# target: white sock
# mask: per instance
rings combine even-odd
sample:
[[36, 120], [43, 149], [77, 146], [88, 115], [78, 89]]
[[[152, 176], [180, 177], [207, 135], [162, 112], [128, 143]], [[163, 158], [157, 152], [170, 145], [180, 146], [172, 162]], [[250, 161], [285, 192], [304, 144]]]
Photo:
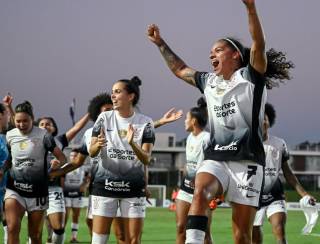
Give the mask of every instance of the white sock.
[[94, 232], [92, 234], [92, 240], [91, 244], [106, 244], [108, 241], [109, 235], [99, 234], [98, 234]]
[[77, 239], [77, 236], [79, 224], [73, 223], [71, 223], [72, 237], [72, 239]]
[[197, 229], [187, 229], [186, 232], [186, 240], [185, 244], [203, 244], [204, 242], [205, 236], [205, 232]]
[[4, 243], [7, 244], [8, 239], [7, 226], [3, 226], [4, 236]]
[[52, 238], [52, 243], [55, 244], [64, 244], [64, 239], [65, 235], [64, 233], [60, 235], [59, 235], [54, 232], [53, 231]]

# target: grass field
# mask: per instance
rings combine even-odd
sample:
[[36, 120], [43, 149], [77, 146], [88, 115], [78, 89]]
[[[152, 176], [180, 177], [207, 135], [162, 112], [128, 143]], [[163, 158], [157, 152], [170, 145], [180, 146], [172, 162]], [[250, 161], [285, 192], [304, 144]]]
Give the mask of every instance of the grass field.
[[[147, 217], [145, 221], [144, 230], [142, 241], [143, 244], [154, 244], [161, 243], [166, 244], [175, 243], [175, 217], [174, 213], [162, 208], [148, 208], [147, 213]], [[287, 237], [289, 244], [316, 244], [320, 243], [320, 223], [315, 227], [312, 235], [301, 235], [300, 232], [305, 224], [305, 219], [303, 213], [300, 211], [288, 211]], [[225, 244], [232, 243], [230, 214], [231, 214], [230, 209], [219, 208], [214, 212], [212, 230], [213, 236], [215, 243], [220, 243]], [[90, 243], [90, 237], [85, 222], [85, 211], [82, 211], [81, 220], [78, 238], [81, 243]], [[266, 244], [275, 243], [271, 231], [270, 224], [266, 222], [264, 228], [264, 243]], [[26, 244], [27, 236], [25, 217], [22, 224], [21, 237], [20, 239], [22, 244]], [[66, 230], [67, 235], [65, 243], [69, 243], [71, 230], [70, 229], [70, 222], [68, 222]], [[3, 231], [1, 227], [0, 234], [0, 243], [2, 243], [3, 237]], [[113, 234], [110, 239], [110, 243], [116, 243]], [[44, 231], [44, 241], [46, 236], [46, 231]]]

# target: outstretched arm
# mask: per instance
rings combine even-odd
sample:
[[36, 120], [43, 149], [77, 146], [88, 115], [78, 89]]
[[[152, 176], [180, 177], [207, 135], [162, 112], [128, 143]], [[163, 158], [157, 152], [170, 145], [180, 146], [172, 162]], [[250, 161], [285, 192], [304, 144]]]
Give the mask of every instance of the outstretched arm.
[[246, 7], [248, 16], [249, 24], [249, 29], [252, 39], [252, 44], [250, 54], [250, 63], [253, 68], [260, 73], [263, 74], [266, 72], [267, 64], [267, 60], [265, 50], [265, 37], [263, 31], [257, 12], [255, 4], [255, 0], [242, 0]]
[[[301, 185], [297, 178], [296, 177], [293, 173], [287, 161], [286, 161], [282, 163], [282, 170], [285, 178], [288, 184], [295, 189], [300, 196], [303, 197], [306, 195], [309, 195]], [[316, 199], [312, 196], [310, 196], [313, 202], [316, 202]]]
[[68, 141], [69, 142], [73, 139], [82, 128], [86, 125], [89, 120], [89, 115], [87, 112], [81, 119], [75, 123], [75, 125], [66, 132], [66, 137]]
[[181, 118], [183, 114], [183, 111], [181, 110], [176, 111], [175, 108], [172, 108], [164, 114], [159, 120], [154, 121], [154, 128], [159, 128], [159, 127], [164, 125], [175, 121]]
[[177, 56], [170, 48], [162, 38], [160, 35], [160, 32], [158, 26], [154, 24], [148, 26], [148, 29], [147, 34], [150, 41], [157, 45], [162, 55], [171, 71], [179, 78], [185, 81], [189, 84], [195, 86], [196, 86], [195, 77], [195, 70], [187, 66], [184, 61]]

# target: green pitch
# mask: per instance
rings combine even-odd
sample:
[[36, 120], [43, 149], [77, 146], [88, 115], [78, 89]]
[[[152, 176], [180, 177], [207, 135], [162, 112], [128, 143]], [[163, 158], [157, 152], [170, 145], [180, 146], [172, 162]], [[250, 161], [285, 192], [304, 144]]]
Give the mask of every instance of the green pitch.
[[[145, 221], [142, 239], [142, 244], [154, 244], [161, 243], [166, 244], [175, 243], [175, 214], [166, 209], [158, 208], [147, 208], [147, 217]], [[288, 211], [287, 232], [287, 239], [290, 244], [313, 244], [320, 243], [320, 221], [314, 229], [312, 235], [307, 236], [299, 234], [305, 223], [305, 219], [303, 213], [300, 211]], [[230, 218], [231, 210], [219, 208], [213, 214], [212, 233], [215, 243], [224, 243], [222, 244], [232, 243], [231, 228], [231, 222]], [[90, 238], [87, 227], [85, 223], [85, 211], [83, 210], [82, 212], [79, 230], [78, 239], [82, 243], [90, 243]], [[271, 243], [275, 243], [271, 231], [270, 224], [265, 221], [264, 232], [264, 243], [268, 244]], [[21, 237], [20, 239], [22, 244], [25, 244], [27, 239], [26, 221], [25, 217], [22, 224]], [[71, 234], [70, 225], [70, 220], [66, 229], [66, 243], [69, 243]], [[3, 231], [1, 227], [0, 234], [0, 243], [2, 243]], [[110, 243], [116, 243], [113, 234], [110, 239]], [[43, 242], [45, 243], [46, 231], [44, 230]]]

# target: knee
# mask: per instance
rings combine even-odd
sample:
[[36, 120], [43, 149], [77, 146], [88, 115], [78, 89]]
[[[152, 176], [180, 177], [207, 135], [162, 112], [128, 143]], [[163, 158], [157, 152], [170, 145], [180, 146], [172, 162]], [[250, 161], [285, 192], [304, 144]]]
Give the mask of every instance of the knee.
[[235, 243], [251, 244], [251, 233], [250, 233], [243, 231], [237, 231], [234, 233], [234, 237]]
[[186, 223], [179, 222], [178, 221], [176, 225], [177, 233], [177, 234], [182, 235], [180, 234], [185, 234], [186, 228]]
[[37, 243], [41, 241], [42, 234], [41, 231], [34, 231], [31, 233], [29, 233], [29, 236], [32, 241]]
[[128, 243], [133, 244], [140, 244], [141, 242], [140, 243], [140, 239], [137, 235], [137, 237], [134, 237], [130, 238], [130, 242]]
[[279, 223], [280, 224], [273, 225], [272, 228], [274, 234], [277, 240], [281, 240], [285, 238], [285, 229], [283, 224]]

